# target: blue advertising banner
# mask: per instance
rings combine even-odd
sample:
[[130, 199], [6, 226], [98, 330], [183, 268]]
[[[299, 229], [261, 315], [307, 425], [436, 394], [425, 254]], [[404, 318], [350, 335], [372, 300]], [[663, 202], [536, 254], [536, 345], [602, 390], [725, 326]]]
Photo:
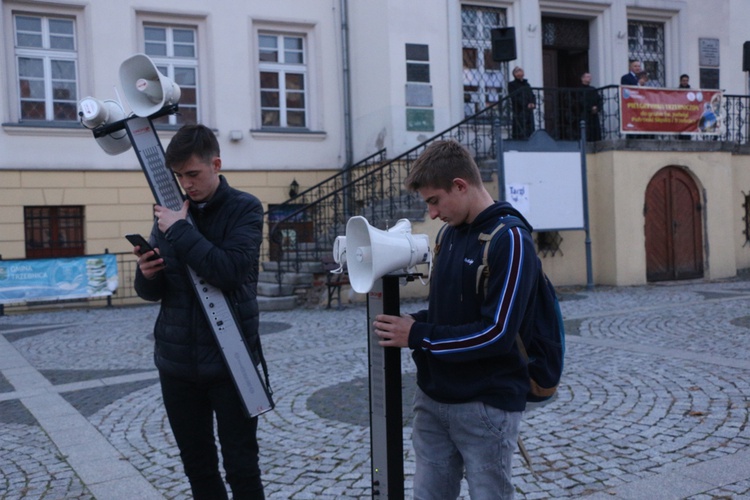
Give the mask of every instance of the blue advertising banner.
[[0, 304], [14, 304], [37, 301], [49, 301], [110, 296], [118, 288], [118, 281], [116, 257], [113, 253], [66, 258], [18, 260], [0, 260]]

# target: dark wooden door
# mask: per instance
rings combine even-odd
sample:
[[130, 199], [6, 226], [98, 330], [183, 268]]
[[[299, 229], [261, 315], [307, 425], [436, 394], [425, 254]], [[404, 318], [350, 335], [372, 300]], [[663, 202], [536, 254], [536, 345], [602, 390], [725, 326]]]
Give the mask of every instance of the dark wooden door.
[[644, 211], [645, 215], [645, 227], [647, 274], [648, 281], [662, 281], [698, 278], [703, 277], [703, 264], [702, 207], [698, 189], [695, 183], [688, 173], [679, 167], [670, 166], [662, 169], [654, 176], [647, 187]]
[[[543, 84], [544, 88], [543, 111], [545, 129], [554, 139], [575, 140], [578, 136], [578, 126], [573, 107], [573, 89], [580, 86], [580, 75], [588, 69], [589, 31], [589, 21], [585, 19], [557, 18], [546, 16], [542, 18], [543, 44]], [[531, 82], [532, 87], [538, 86]]]

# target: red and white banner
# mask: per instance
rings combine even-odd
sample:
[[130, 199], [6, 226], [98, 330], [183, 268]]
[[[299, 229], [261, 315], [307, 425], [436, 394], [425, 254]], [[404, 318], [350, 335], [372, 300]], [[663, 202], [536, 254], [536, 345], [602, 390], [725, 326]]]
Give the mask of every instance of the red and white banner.
[[722, 104], [723, 96], [721, 90], [687, 89], [673, 89], [631, 86], [620, 86], [621, 121], [620, 126], [621, 133], [678, 134], [719, 134], [724, 132], [724, 121]]

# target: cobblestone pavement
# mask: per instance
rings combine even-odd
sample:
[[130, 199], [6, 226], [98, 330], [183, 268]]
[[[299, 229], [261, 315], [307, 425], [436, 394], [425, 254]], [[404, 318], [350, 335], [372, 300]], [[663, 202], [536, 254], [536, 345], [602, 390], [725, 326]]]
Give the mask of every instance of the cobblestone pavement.
[[[720, 282], [697, 282], [631, 287], [560, 290], [568, 337], [565, 376], [556, 400], [526, 413], [521, 434], [532, 461], [533, 472], [518, 454], [513, 465], [518, 498], [664, 498], [709, 499], [750, 497], [750, 341], [750, 282], [743, 278]], [[0, 499], [75, 499], [189, 498], [189, 490], [164, 412], [152, 357], [151, 332], [158, 308], [152, 305], [110, 309], [69, 309], [0, 316]], [[272, 499], [371, 498], [366, 339], [366, 308], [361, 303], [338, 310], [315, 309], [261, 313], [261, 328], [277, 409], [260, 417], [259, 436], [267, 498]], [[405, 496], [410, 497], [414, 458], [410, 440], [410, 398], [414, 388], [414, 368], [406, 350], [403, 359]], [[404, 313], [422, 307], [422, 302], [403, 302]], [[465, 484], [461, 498], [469, 498]]]

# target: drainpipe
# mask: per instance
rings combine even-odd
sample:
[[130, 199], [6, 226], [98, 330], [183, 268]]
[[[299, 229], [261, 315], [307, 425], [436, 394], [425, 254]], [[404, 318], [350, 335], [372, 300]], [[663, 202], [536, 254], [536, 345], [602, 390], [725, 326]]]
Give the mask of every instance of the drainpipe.
[[[352, 129], [351, 106], [351, 81], [350, 68], [349, 45], [348, 1], [349, 0], [340, 0], [341, 20], [342, 60], [343, 104], [344, 131], [345, 141], [345, 163], [343, 167], [344, 170], [348, 169], [353, 163]], [[348, 193], [344, 193], [344, 214], [349, 215], [351, 210], [349, 210], [350, 202]], [[345, 172], [343, 176], [343, 183], [348, 184], [351, 179], [349, 173]]]

